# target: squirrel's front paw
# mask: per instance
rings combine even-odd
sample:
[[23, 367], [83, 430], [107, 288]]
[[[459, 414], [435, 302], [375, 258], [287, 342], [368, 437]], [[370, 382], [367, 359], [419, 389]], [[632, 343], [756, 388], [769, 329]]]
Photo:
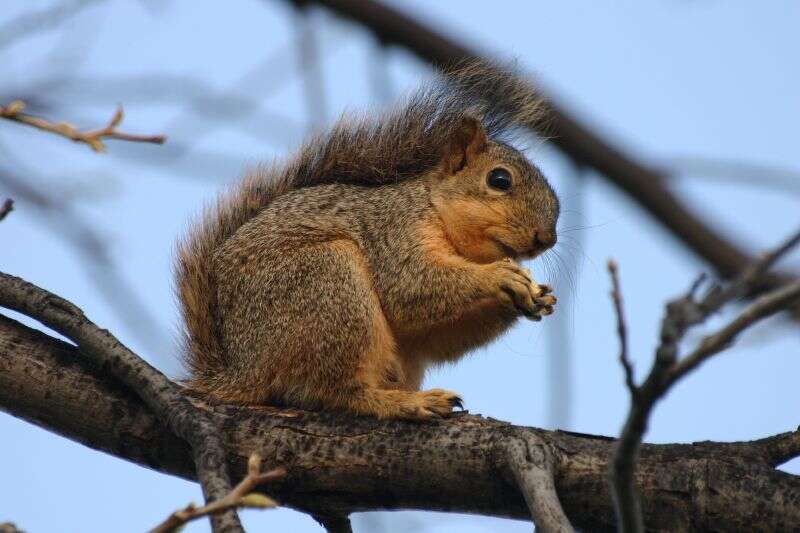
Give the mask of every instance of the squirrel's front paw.
[[535, 321], [540, 321], [543, 316], [549, 315], [554, 312], [554, 306], [558, 300], [552, 293], [552, 289], [549, 285], [543, 284], [537, 284], [533, 281], [532, 285], [537, 295], [534, 299], [535, 307], [533, 313], [526, 316]]
[[529, 318], [536, 321], [541, 320], [542, 316], [553, 314], [553, 306], [556, 302], [556, 298], [551, 293], [552, 289], [547, 285], [539, 285], [532, 280], [529, 270], [521, 266], [513, 260], [507, 258], [489, 265], [493, 271], [496, 297], [503, 303]]

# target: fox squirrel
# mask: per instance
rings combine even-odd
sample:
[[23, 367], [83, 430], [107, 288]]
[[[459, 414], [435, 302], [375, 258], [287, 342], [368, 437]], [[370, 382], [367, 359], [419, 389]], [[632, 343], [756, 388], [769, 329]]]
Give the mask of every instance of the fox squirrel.
[[537, 285], [515, 259], [533, 257], [555, 244], [559, 201], [540, 171], [507, 141], [515, 123], [535, 120], [541, 113], [541, 101], [529, 86], [507, 68], [482, 62], [463, 66], [415, 93], [395, 109], [376, 117], [342, 118], [328, 132], [310, 139], [288, 162], [261, 167], [251, 172], [200, 219], [177, 246], [176, 288], [186, 326], [185, 347], [190, 389], [225, 402], [339, 410], [378, 417], [416, 419], [446, 416], [462, 404], [458, 394], [440, 389], [418, 390], [427, 366], [455, 360], [507, 330], [521, 314], [536, 320], [552, 312], [556, 300], [547, 286]]

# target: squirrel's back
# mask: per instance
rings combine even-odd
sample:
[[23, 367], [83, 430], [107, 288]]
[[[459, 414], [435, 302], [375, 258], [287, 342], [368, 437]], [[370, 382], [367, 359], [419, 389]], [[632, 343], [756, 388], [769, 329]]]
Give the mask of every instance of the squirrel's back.
[[284, 163], [256, 168], [230, 191], [219, 198], [214, 206], [204, 210], [200, 218], [178, 244], [175, 263], [176, 289], [185, 326], [184, 343], [185, 362], [191, 374], [190, 385], [215, 378], [229, 363], [222, 340], [216, 275], [213, 268], [215, 253], [241, 228], [279, 197], [287, 192], [322, 184], [335, 183], [371, 186], [399, 182], [420, 176], [437, 166], [467, 117], [478, 119], [490, 138], [499, 139], [510, 132], [515, 124], [533, 124], [541, 122], [543, 107], [531, 85], [506, 68], [491, 64], [475, 62], [453, 69], [444, 77], [418, 91], [392, 110], [371, 116], [342, 117], [328, 132], [308, 139], [295, 155]]

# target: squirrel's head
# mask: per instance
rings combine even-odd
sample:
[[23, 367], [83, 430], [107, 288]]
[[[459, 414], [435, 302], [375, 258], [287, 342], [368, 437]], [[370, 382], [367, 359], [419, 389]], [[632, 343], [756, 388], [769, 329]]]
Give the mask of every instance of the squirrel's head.
[[554, 192], [540, 171], [517, 150], [507, 144], [490, 139], [480, 121], [467, 116], [462, 120], [444, 154], [441, 163], [432, 177], [432, 200], [444, 224], [448, 237], [461, 255], [478, 262], [492, 262], [506, 257], [519, 258], [533, 258], [554, 245], [556, 241], [556, 224], [559, 213], [559, 202]]

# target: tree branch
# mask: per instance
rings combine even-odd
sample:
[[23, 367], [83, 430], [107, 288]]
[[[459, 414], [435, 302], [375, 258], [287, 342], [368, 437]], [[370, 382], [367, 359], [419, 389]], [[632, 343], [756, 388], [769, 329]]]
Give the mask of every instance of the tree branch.
[[94, 151], [100, 153], [105, 152], [106, 148], [103, 142], [104, 139], [114, 139], [135, 142], [162, 144], [166, 141], [165, 135], [140, 135], [124, 133], [117, 130], [124, 117], [123, 107], [119, 106], [106, 126], [92, 130], [80, 131], [72, 125], [66, 122], [53, 123], [45, 119], [31, 115], [23, 113], [25, 103], [17, 99], [6, 106], [0, 106], [0, 117], [36, 128], [45, 131], [56, 134], [76, 142], [86, 144]]
[[[258, 490], [287, 506], [311, 514], [346, 515], [352, 512], [383, 509], [419, 509], [470, 513], [530, 520], [531, 513], [510, 465], [508, 451], [511, 440], [529, 436], [552, 456], [555, 489], [566, 516], [576, 528], [586, 531], [614, 531], [616, 520], [605, 477], [615, 442], [608, 438], [523, 427], [470, 415], [426, 423], [387, 421], [329, 413], [208, 405], [193, 399], [193, 405], [218, 418], [232, 477], [245, 477], [250, 453], [259, 453], [268, 469], [284, 464], [288, 475]], [[131, 389], [73, 346], [0, 316], [0, 410], [97, 449], [162, 472], [196, 480], [191, 449]], [[649, 528], [676, 531], [707, 531], [710, 523], [718, 530], [779, 531], [800, 530], [800, 508], [792, 503], [800, 499], [800, 478], [773, 470], [774, 461], [799, 454], [800, 431], [754, 442], [642, 445], [635, 478], [643, 499], [643, 512]]]
[[[609, 479], [613, 491], [616, 511], [619, 521], [619, 530], [623, 533], [640, 533], [645, 530], [640, 503], [635, 486], [635, 474], [639, 451], [652, 409], [673, 384], [711, 357], [729, 347], [737, 335], [760, 320], [796, 305], [800, 298], [800, 280], [789, 283], [766, 294], [749, 306], [727, 325], [716, 332], [703, 338], [696, 349], [683, 359], [678, 358], [679, 344], [690, 327], [702, 323], [711, 315], [736, 298], [745, 295], [762, 282], [767, 271], [777, 260], [800, 242], [799, 231], [774, 251], [763, 256], [761, 260], [744, 269], [737, 278], [725, 287], [713, 285], [699, 302], [694, 300], [703, 278], [699, 278], [685, 295], [667, 304], [666, 313], [661, 325], [661, 340], [652, 369], [642, 385], [637, 386], [632, 382], [629, 362], [625, 353], [625, 342], [624, 338], [621, 358], [631, 399], [631, 405], [616, 448]], [[623, 324], [616, 265], [610, 260], [608, 267], [612, 285], [612, 296], [619, 323]], [[624, 337], [624, 325], [617, 328]], [[775, 466], [774, 456], [768, 463]]]
[[[170, 429], [190, 444], [206, 501], [211, 502], [224, 497], [232, 490], [226, 467], [224, 446], [217, 424], [208, 413], [196, 409], [166, 377], [127, 348], [107, 331], [101, 329], [88, 319], [79, 308], [67, 301], [19, 278], [0, 272], [0, 306], [17, 311], [37, 320], [76, 343], [83, 355], [98, 365], [106, 368], [123, 383], [138, 394], [148, 407], [165, 421]], [[212, 516], [215, 531], [242, 531], [235, 512], [231, 510]]]
[[518, 436], [510, 439], [504, 444], [507, 462], [516, 484], [524, 497], [537, 531], [544, 533], [566, 533], [574, 531], [560, 504], [555, 486], [554, 475], [554, 463], [551, 450], [542, 439], [528, 433], [520, 432]]

